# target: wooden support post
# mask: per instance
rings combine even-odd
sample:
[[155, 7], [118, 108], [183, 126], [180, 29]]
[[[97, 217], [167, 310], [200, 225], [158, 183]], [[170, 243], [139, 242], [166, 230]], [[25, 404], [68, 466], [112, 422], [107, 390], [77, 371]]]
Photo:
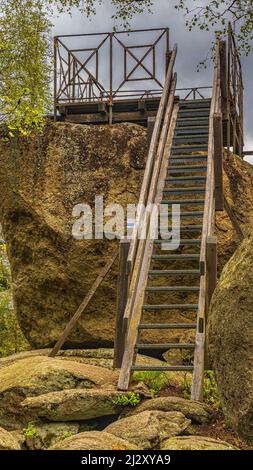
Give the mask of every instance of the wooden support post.
[[208, 315], [208, 311], [213, 293], [216, 287], [217, 283], [217, 238], [213, 236], [208, 236], [206, 244], [206, 263], [207, 267], [206, 280], [206, 290], [207, 294], [206, 301], [206, 312]]
[[111, 259], [107, 262], [105, 266], [101, 271], [99, 275], [94, 282], [92, 286], [85, 297], [83, 301], [71, 319], [68, 323], [64, 331], [52, 350], [49, 355], [49, 357], [55, 357], [59, 351], [66, 341], [74, 327], [75, 327], [83, 312], [91, 300], [94, 296], [98, 288], [112, 267], [118, 256], [118, 253], [116, 252]]
[[224, 207], [236, 232], [239, 239], [241, 242], [244, 238], [244, 234], [238, 222], [233, 210], [230, 206], [225, 196], [224, 198]]
[[156, 118], [154, 117], [148, 117], [147, 122], [147, 141], [148, 149], [149, 149], [152, 138], [155, 122]]
[[197, 332], [196, 337], [195, 345], [194, 364], [194, 372], [192, 382], [191, 399], [195, 401], [203, 401], [203, 391], [204, 375], [205, 353], [205, 330], [203, 333]]
[[126, 332], [124, 326], [124, 314], [127, 301], [129, 282], [129, 275], [127, 271], [127, 260], [130, 244], [130, 240], [126, 239], [120, 240], [119, 249], [119, 267], [118, 278], [117, 301], [116, 321], [115, 332], [114, 357], [113, 368], [120, 368], [121, 366], [124, 352], [125, 340], [125, 336]]
[[217, 114], [214, 114], [213, 120], [214, 128], [214, 163], [215, 185], [215, 207], [216, 211], [222, 211], [224, 208], [223, 185], [223, 140], [222, 136], [223, 132], [222, 125], [222, 114], [221, 113]]

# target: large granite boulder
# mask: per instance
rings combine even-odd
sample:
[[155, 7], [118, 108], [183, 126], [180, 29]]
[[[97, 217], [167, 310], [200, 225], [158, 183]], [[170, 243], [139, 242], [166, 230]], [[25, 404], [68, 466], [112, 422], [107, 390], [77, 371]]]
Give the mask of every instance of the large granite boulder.
[[211, 418], [211, 412], [207, 405], [205, 404], [175, 396], [170, 396], [166, 397], [160, 397], [153, 399], [145, 401], [139, 405], [132, 411], [130, 415], [142, 413], [144, 411], [157, 410], [165, 412], [177, 411], [182, 413], [195, 424], [205, 424], [209, 422]]
[[[117, 242], [108, 240], [75, 240], [72, 236], [72, 226], [76, 218], [72, 217], [73, 206], [84, 202], [94, 208], [95, 196], [104, 196], [104, 205], [118, 203], [125, 207], [127, 203], [135, 203], [138, 199], [147, 152], [146, 145], [146, 130], [141, 126], [130, 124], [107, 126], [91, 126], [66, 123], [52, 123], [47, 125], [43, 134], [7, 143], [0, 143], [0, 217], [4, 237], [7, 243], [8, 252], [12, 273], [16, 311], [21, 328], [31, 345], [36, 348], [52, 346], [59, 337], [67, 322], [74, 313], [104, 265], [117, 249]], [[68, 345], [108, 346], [113, 344], [114, 336], [117, 274], [117, 262], [114, 268], [103, 283], [69, 338]]]
[[77, 422], [95, 419], [96, 418], [115, 415], [119, 415], [123, 408], [116, 400], [124, 394], [111, 389], [102, 389], [88, 390], [72, 389], [70, 390], [66, 390], [44, 394], [37, 397], [30, 397], [25, 399], [21, 404], [25, 414], [38, 418], [43, 418], [49, 421], [77, 421]]
[[[80, 304], [98, 273], [117, 248], [117, 242], [106, 240], [74, 240], [71, 233], [73, 221], [72, 210], [75, 204], [87, 203], [94, 207], [95, 195], [104, 195], [104, 203], [119, 203], [125, 207], [127, 203], [137, 202], [147, 153], [146, 142], [146, 130], [141, 126], [130, 124], [119, 124], [111, 126], [90, 126], [67, 123], [50, 123], [41, 135], [0, 144], [0, 220], [3, 226], [3, 235], [7, 242], [13, 280], [15, 308], [21, 329], [32, 347], [41, 348], [52, 346], [59, 337], [68, 321]], [[87, 347], [112, 346], [114, 337], [117, 262], [111, 273], [103, 283], [68, 339], [67, 347]], [[226, 195], [242, 228], [247, 231], [253, 220], [253, 195], [251, 190], [252, 166], [230, 154], [225, 164], [224, 185]], [[219, 271], [237, 248], [238, 239], [227, 215], [223, 212], [217, 215], [216, 225], [219, 241]], [[151, 343], [157, 340], [163, 342], [190, 342], [193, 336], [174, 329], [169, 335], [165, 332], [145, 332], [145, 340]], [[177, 312], [171, 321], [179, 322]], [[148, 322], [154, 320], [154, 315], [149, 313]], [[174, 303], [180, 303], [180, 299], [175, 295]], [[189, 296], [189, 303], [196, 302]]]
[[86, 450], [90, 451], [95, 450], [111, 450], [115, 451], [120, 450], [140, 450], [140, 448], [124, 439], [119, 438], [111, 434], [104, 432], [93, 431], [91, 432], [85, 432], [63, 440], [52, 447], [48, 450], [80, 450], [84, 451]]
[[127, 439], [129, 441], [139, 446], [144, 450], [160, 448], [161, 443], [164, 439], [182, 434], [187, 429], [191, 423], [191, 421], [185, 418], [183, 414], [179, 412], [167, 412], [151, 410], [147, 410], [135, 415], [121, 419], [113, 423], [106, 428], [105, 431], [118, 437]]
[[231, 426], [244, 438], [253, 439], [253, 288], [253, 236], [245, 240], [225, 267], [213, 297], [209, 314], [208, 334], [209, 354], [217, 381], [224, 412]]

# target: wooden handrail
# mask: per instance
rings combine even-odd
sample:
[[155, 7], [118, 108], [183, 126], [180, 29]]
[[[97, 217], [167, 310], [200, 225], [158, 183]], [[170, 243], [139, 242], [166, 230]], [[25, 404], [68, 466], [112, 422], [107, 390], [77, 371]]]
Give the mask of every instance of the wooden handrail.
[[[145, 292], [145, 288], [148, 277], [148, 272], [151, 260], [153, 249], [153, 240], [150, 234], [151, 228], [150, 226], [151, 214], [147, 212], [147, 237], [139, 241], [138, 247], [133, 270], [131, 284], [132, 282], [132, 289], [129, 295], [125, 311], [124, 320], [124, 326], [127, 331], [127, 335], [125, 348], [118, 386], [119, 390], [127, 390], [129, 384], [131, 373], [131, 367], [133, 362], [135, 351], [135, 346], [138, 333], [138, 326], [140, 322]], [[174, 75], [165, 112], [162, 131], [160, 137], [159, 144], [155, 161], [147, 199], [147, 205], [155, 203], [156, 204], [161, 202], [163, 189], [161, 185], [161, 181], [165, 181], [166, 171], [164, 173], [165, 163], [168, 163], [168, 157], [173, 137], [177, 111], [174, 105], [174, 98], [177, 78], [175, 73]]]
[[149, 187], [157, 153], [157, 147], [161, 130], [161, 125], [171, 85], [174, 65], [177, 53], [177, 45], [175, 45], [172, 52], [169, 64], [164, 88], [156, 118], [149, 150], [141, 189], [139, 198], [139, 202], [136, 217], [136, 222], [132, 234], [132, 238], [130, 246], [127, 264], [129, 274], [133, 271], [134, 262], [135, 262], [138, 243], [138, 232], [143, 215], [143, 205], [146, 207]]
[[214, 198], [215, 194], [214, 173], [214, 158], [215, 154], [214, 129], [215, 114], [221, 113], [221, 96], [220, 73], [219, 41], [217, 41], [215, 51], [215, 63], [214, 70], [213, 89], [210, 113], [209, 124], [208, 158], [207, 163], [207, 173], [203, 223], [201, 244], [200, 257], [200, 270], [201, 274], [200, 283], [200, 288], [198, 304], [196, 342], [194, 358], [194, 367], [192, 385], [191, 398], [194, 400], [201, 400], [203, 387], [205, 354], [205, 334], [206, 312], [207, 292], [208, 294], [207, 283], [207, 239], [212, 235], [214, 223]]

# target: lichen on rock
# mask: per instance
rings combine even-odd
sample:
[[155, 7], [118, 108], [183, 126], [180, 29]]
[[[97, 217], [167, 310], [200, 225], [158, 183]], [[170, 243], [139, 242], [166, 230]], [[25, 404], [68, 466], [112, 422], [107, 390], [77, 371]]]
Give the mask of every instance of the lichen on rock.
[[246, 238], [225, 267], [217, 287], [214, 293], [209, 314], [208, 337], [209, 354], [216, 377], [221, 398], [223, 410], [231, 426], [238, 431], [242, 437], [253, 440], [253, 370], [252, 366], [253, 360], [253, 293], [252, 289], [253, 281], [253, 236]]

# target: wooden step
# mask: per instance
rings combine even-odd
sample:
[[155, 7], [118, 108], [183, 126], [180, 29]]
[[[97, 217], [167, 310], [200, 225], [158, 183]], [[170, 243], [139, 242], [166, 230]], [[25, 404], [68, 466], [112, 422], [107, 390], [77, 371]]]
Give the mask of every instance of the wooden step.
[[211, 98], [203, 99], [202, 97], [201, 99], [191, 100], [181, 100], [179, 101], [179, 105], [180, 109], [187, 108], [203, 108], [209, 108], [210, 110], [211, 102]]
[[199, 254], [173, 254], [169, 255], [165, 254], [163, 255], [152, 255], [152, 260], [160, 261], [164, 261], [175, 260], [173, 261], [179, 260], [183, 260], [187, 261], [192, 260], [199, 260]]
[[178, 115], [179, 120], [180, 118], [191, 117], [191, 118], [196, 117], [200, 118], [203, 117], [209, 117], [210, 113], [210, 109], [209, 108], [203, 109], [199, 108], [196, 108], [192, 109], [183, 109], [179, 110]]
[[207, 126], [194, 126], [196, 127], [182, 126], [176, 127], [175, 134], [176, 136], [180, 135], [200, 135], [204, 134], [204, 135], [208, 134], [209, 130], [208, 124]]
[[203, 200], [205, 199], [199, 199], [173, 200], [167, 200], [165, 199], [161, 201], [161, 205], [172, 205], [176, 204], [176, 205], [180, 204], [182, 206], [201, 205], [203, 205], [205, 201]]
[[200, 270], [194, 269], [196, 270], [193, 269], [189, 270], [150, 270], [149, 272], [149, 276], [160, 276], [158, 277], [167, 276], [200, 276]]
[[205, 191], [205, 187], [190, 187], [188, 188], [165, 188], [163, 192], [166, 194], [183, 194], [200, 193], [204, 193]]
[[[190, 218], [194, 219], [197, 218], [202, 218], [204, 213], [203, 211], [187, 211], [185, 212], [174, 212], [174, 216], [180, 216], [181, 219]], [[172, 212], [167, 211], [169, 212], [166, 214], [160, 214], [160, 219], [166, 219], [166, 220], [171, 217], [172, 217]]]
[[178, 178], [173, 177], [169, 177], [165, 179], [165, 181], [172, 184], [176, 184], [180, 182], [186, 182], [190, 181], [191, 182], [193, 181], [202, 182], [206, 180], [206, 176], [186, 176], [184, 177], [176, 177]]
[[182, 174], [201, 173], [206, 173], [207, 169], [206, 165], [199, 165], [201, 166], [193, 165], [189, 165], [189, 166], [169, 167], [167, 173], [170, 174]]
[[165, 330], [175, 330], [180, 329], [178, 330], [185, 329], [196, 329], [197, 325], [196, 323], [187, 323], [163, 324], [156, 324], [150, 323], [151, 324], [146, 323], [148, 324], [139, 324], [139, 327], [137, 327], [141, 330]]
[[154, 293], [159, 292], [199, 292], [199, 287], [197, 286], [161, 286], [163, 287], [157, 286], [150, 286], [146, 288], [147, 293], [148, 292]]
[[193, 154], [195, 152], [205, 152], [207, 155], [207, 148], [208, 150], [207, 144], [200, 144], [198, 145], [182, 145], [172, 146], [171, 150], [171, 154], [174, 155], [181, 155], [183, 156], [190, 153], [191, 154]]
[[182, 155], [178, 156], [171, 156], [170, 159], [171, 168], [173, 164], [180, 164], [180, 165], [184, 164], [188, 165], [190, 163], [200, 163], [207, 162], [207, 155], [200, 155], [196, 156], [186, 155]]
[[209, 116], [205, 117], [192, 117], [188, 116], [190, 117], [186, 117], [178, 118], [177, 121], [177, 125], [176, 123], [177, 128], [184, 127], [190, 127], [192, 128], [204, 126], [208, 126], [209, 122]]
[[[201, 240], [199, 239], [181, 239], [180, 242], [180, 246], [187, 245], [199, 245], [201, 244]], [[156, 244], [161, 244], [167, 241], [165, 240], [160, 239], [153, 242]]]
[[156, 305], [144, 304], [142, 310], [149, 311], [171, 310], [195, 310], [198, 308], [198, 304], [162, 304]]
[[139, 343], [135, 346], [137, 350], [150, 350], [155, 349], [162, 350], [179, 349], [183, 349], [194, 350], [195, 348], [195, 344], [189, 343], [165, 343], [161, 344], [157, 343]]
[[207, 144], [209, 139], [208, 134], [204, 135], [184, 135], [186, 136], [176, 135], [174, 136], [173, 141], [174, 146], [177, 146], [181, 144], [195, 144], [200, 143]]
[[163, 372], [172, 371], [191, 371], [193, 370], [193, 366], [178, 365], [177, 367], [176, 365], [170, 366], [145, 366], [135, 365], [131, 367], [131, 371], [159, 371]]

